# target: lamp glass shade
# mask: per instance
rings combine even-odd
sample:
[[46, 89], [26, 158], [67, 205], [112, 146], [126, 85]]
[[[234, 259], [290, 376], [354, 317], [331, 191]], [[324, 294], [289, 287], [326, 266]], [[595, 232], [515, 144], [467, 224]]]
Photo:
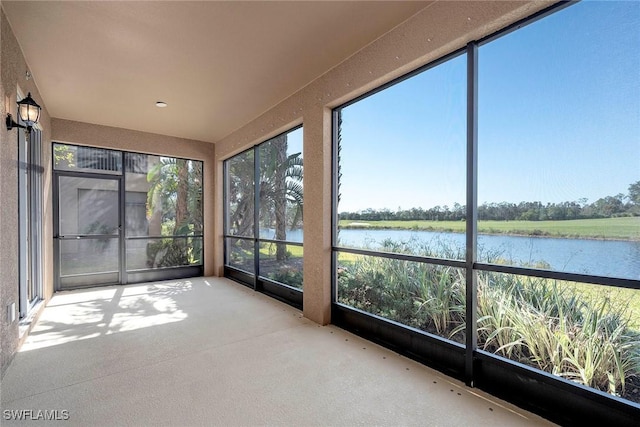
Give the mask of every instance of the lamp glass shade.
[[33, 126], [38, 122], [41, 110], [41, 108], [32, 98], [30, 93], [22, 100], [17, 102], [18, 106], [18, 113], [22, 121], [28, 126]]

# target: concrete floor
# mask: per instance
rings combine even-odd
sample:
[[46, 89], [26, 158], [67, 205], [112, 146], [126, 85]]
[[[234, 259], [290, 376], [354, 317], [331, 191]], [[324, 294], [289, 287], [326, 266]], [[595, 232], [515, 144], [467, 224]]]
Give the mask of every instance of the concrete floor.
[[32, 421], [36, 425], [69, 425], [189, 426], [194, 425], [399, 426], [482, 426], [553, 425], [547, 421], [463, 384], [415, 362], [333, 326], [322, 327], [302, 317], [300, 311], [226, 279], [199, 278], [57, 293], [52, 299], [6, 373], [1, 386], [2, 426], [24, 424], [7, 419], [20, 415], [27, 418], [58, 417], [58, 422]]

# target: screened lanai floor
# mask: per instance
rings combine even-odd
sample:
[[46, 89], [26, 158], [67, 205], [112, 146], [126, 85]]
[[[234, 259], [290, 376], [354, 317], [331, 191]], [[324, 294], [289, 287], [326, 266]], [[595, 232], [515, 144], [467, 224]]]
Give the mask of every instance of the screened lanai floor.
[[[155, 425], [217, 425], [354, 426], [358, 425], [477, 426], [552, 425], [545, 420], [449, 378], [431, 369], [333, 326], [320, 326], [302, 317], [300, 311], [229, 280], [218, 278], [199, 278], [179, 281], [160, 282], [58, 293], [53, 298], [5, 374], [1, 388], [3, 425], [18, 424], [6, 419], [7, 410], [26, 411], [32, 418], [49, 413], [68, 420], [55, 421], [60, 425]], [[39, 420], [34, 425], [50, 425]]]

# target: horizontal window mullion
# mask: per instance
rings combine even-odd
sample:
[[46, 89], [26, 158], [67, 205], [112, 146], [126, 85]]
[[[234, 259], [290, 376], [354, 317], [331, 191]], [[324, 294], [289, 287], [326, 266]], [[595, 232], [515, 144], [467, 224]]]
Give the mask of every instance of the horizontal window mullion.
[[518, 267], [505, 265], [478, 263], [473, 263], [474, 270], [503, 273], [567, 281], [587, 283], [592, 284], [640, 290], [640, 280], [627, 279], [604, 276], [600, 276], [548, 270], [543, 270], [524, 267]]
[[196, 267], [202, 267], [204, 263], [200, 263], [185, 265], [180, 265], [163, 267], [151, 268], [131, 269], [127, 269], [127, 273], [140, 273], [151, 272], [164, 271], [175, 270], [186, 269]]
[[244, 240], [248, 241], [252, 241], [256, 240], [256, 238], [252, 237], [236, 235], [225, 235], [223, 236], [226, 240], [226, 238], [233, 239]]
[[260, 238], [255, 239], [260, 242], [271, 243], [280, 243], [293, 246], [297, 246], [302, 247], [304, 243], [299, 242], [295, 242], [282, 240], [268, 239]]
[[332, 247], [333, 251], [349, 253], [359, 255], [371, 256], [408, 261], [432, 264], [461, 268], [465, 268], [465, 261], [454, 260], [442, 258], [436, 258], [413, 255], [395, 253], [374, 251], [370, 250], [350, 248], [340, 247]]
[[202, 238], [204, 237], [203, 233], [198, 235], [179, 235], [157, 236], [127, 236], [126, 239], [129, 240], [140, 240], [161, 239], [183, 238]]
[[61, 235], [56, 238], [63, 240], [70, 240], [91, 239], [102, 239], [115, 238], [119, 238], [119, 234], [64, 234], [66, 235]]
[[273, 243], [281, 243], [294, 246], [298, 246], [302, 247], [304, 244], [301, 242], [282, 240], [271, 239], [251, 237], [246, 236], [234, 235], [223, 235], [223, 238], [236, 239], [243, 240], [252, 241], [256, 240], [260, 242]]

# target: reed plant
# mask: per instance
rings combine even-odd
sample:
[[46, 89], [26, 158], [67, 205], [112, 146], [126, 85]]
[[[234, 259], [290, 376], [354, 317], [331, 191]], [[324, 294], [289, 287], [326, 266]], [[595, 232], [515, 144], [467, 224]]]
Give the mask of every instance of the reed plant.
[[640, 335], [630, 326], [633, 314], [628, 305], [615, 305], [605, 296], [595, 304], [593, 298], [583, 298], [577, 287], [565, 287], [560, 281], [495, 273], [481, 273], [479, 277], [478, 303], [479, 339], [483, 348], [542, 370], [615, 395], [625, 394], [627, 379], [640, 375]]
[[[561, 281], [501, 273], [478, 272], [478, 343], [480, 348], [553, 374], [616, 395], [624, 395], [629, 379], [640, 376], [640, 333], [636, 326], [640, 315], [629, 302], [621, 303], [619, 298], [614, 301], [608, 297], [608, 291], [593, 285], [568, 284]], [[341, 302], [380, 316], [448, 338], [463, 342], [465, 330], [465, 279], [464, 270], [452, 267], [373, 256], [358, 256], [352, 261], [340, 264], [338, 279], [338, 297]], [[434, 249], [427, 247], [417, 247], [411, 242], [383, 242], [382, 247], [389, 252], [418, 254], [434, 257]]]

